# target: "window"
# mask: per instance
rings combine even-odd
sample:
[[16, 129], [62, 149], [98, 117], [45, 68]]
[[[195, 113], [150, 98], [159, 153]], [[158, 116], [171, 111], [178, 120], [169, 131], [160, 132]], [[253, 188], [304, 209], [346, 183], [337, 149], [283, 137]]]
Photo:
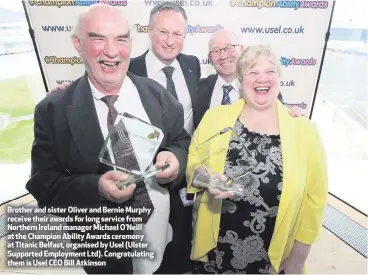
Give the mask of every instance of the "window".
[[35, 104], [46, 95], [36, 56], [30, 36], [28, 32], [28, 25], [23, 10], [21, 1], [1, 1], [0, 4], [0, 170], [1, 180], [0, 203], [10, 200], [27, 193], [25, 185], [29, 177], [31, 168], [30, 161], [31, 148], [33, 140], [33, 116]]
[[329, 40], [332, 41], [353, 41], [367, 43], [367, 29], [362, 29], [364, 28], [359, 29], [349, 28], [331, 28], [330, 32], [330, 36]]
[[366, 202], [367, 186], [368, 181], [366, 174], [368, 166], [368, 93], [367, 89], [368, 77], [368, 47], [367, 38], [368, 22], [361, 10], [368, 8], [367, 1], [337, 1], [331, 27], [331, 35], [328, 43], [312, 117], [319, 127], [321, 136], [323, 140], [327, 154], [329, 174], [329, 192], [364, 213], [368, 214], [368, 206]]

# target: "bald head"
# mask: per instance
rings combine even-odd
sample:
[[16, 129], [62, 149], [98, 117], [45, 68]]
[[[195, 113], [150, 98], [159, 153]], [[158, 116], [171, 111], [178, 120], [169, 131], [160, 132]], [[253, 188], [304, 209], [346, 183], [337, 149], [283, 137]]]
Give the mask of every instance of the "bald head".
[[211, 63], [218, 73], [222, 79], [229, 83], [233, 81], [236, 77], [236, 67], [237, 61], [240, 55], [243, 50], [243, 46], [241, 45], [239, 40], [233, 32], [225, 30], [221, 30], [214, 33], [211, 38], [209, 42], [209, 58]]
[[89, 78], [93, 85], [101, 92], [105, 94], [117, 94], [122, 84], [128, 69], [130, 61], [131, 45], [131, 40], [128, 22], [120, 9], [112, 6], [101, 4], [97, 4], [90, 7], [78, 16], [75, 32], [72, 36], [72, 41], [75, 48], [81, 57], [85, 66]]
[[215, 32], [210, 39], [209, 44], [209, 51], [210, 51], [219, 44], [239, 44], [239, 40], [237, 36], [233, 32], [226, 30], [220, 30], [216, 32]]
[[102, 22], [106, 20], [114, 20], [117, 24], [121, 24], [122, 27], [129, 29], [129, 25], [124, 13], [118, 8], [110, 5], [102, 4], [98, 3], [90, 6], [90, 7], [79, 14], [76, 21], [72, 35], [77, 37], [81, 35], [81, 32], [86, 29], [89, 25], [94, 23], [97, 21]]

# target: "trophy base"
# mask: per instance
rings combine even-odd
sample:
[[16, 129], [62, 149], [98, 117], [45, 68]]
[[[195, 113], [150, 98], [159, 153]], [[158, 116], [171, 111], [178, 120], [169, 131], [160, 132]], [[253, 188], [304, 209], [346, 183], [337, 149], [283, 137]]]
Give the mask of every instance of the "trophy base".
[[128, 179], [121, 181], [117, 182], [116, 184], [119, 190], [126, 188], [132, 184], [136, 184], [142, 182], [147, 179], [152, 177], [161, 172], [165, 170], [169, 167], [169, 164], [165, 164], [164, 166], [160, 168], [156, 168], [154, 165], [149, 169], [147, 171], [140, 175], [129, 175]]
[[239, 184], [228, 183], [231, 181], [226, 181], [219, 178], [219, 176], [198, 175], [197, 175], [193, 181], [193, 185], [200, 188], [211, 188], [216, 189], [223, 192], [231, 192], [235, 194], [243, 195], [245, 192], [244, 186]]

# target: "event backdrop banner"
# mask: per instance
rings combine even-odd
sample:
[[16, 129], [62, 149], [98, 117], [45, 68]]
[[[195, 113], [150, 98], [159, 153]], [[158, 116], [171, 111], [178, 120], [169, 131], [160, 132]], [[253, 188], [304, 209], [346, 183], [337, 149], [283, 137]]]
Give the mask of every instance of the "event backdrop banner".
[[[322, 56], [332, 10], [333, 0], [317, 1], [246, 0], [175, 0], [186, 9], [188, 17], [188, 24], [183, 53], [194, 55], [200, 59], [203, 78], [215, 72], [208, 60], [208, 42], [211, 36], [215, 31], [223, 29], [231, 30], [237, 35], [244, 46], [261, 43], [271, 45], [279, 57], [282, 65], [281, 89], [285, 102], [289, 105], [297, 105], [309, 112], [317, 82], [318, 73], [320, 69]], [[80, 77], [84, 72], [84, 66], [72, 44], [70, 36], [78, 13], [96, 3], [103, 3], [115, 6], [123, 10], [128, 19], [133, 31], [133, 40], [132, 57], [143, 54], [150, 46], [150, 42], [147, 32], [150, 10], [161, 1], [157, 0], [26, 0], [26, 8], [34, 34], [49, 89], [65, 81], [72, 81]]]

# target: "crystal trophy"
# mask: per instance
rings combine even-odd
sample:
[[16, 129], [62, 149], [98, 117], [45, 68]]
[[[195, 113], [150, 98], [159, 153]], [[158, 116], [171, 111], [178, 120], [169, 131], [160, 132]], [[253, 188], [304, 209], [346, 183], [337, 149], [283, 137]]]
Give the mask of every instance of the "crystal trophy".
[[124, 112], [118, 114], [113, 126], [110, 130], [99, 155], [99, 161], [104, 164], [111, 166], [115, 169], [128, 174], [127, 180], [117, 182], [117, 188], [123, 189], [132, 184], [144, 183], [144, 180], [154, 176], [168, 167], [167, 164], [160, 168], [156, 167], [153, 162], [164, 136], [162, 130], [128, 113]]
[[[251, 179], [249, 175], [254, 169], [256, 165], [253, 157], [250, 151], [248, 150], [246, 145], [233, 128], [227, 127], [212, 136], [206, 140], [198, 144], [195, 148], [196, 154], [200, 163], [194, 172], [193, 181], [193, 186], [201, 188], [210, 188], [225, 192], [229, 191], [235, 194], [239, 194], [241, 195], [245, 193], [245, 186], [249, 183]], [[225, 176], [226, 175], [217, 173], [211, 169], [211, 163], [217, 161], [218, 157], [226, 158], [227, 153], [231, 154], [231, 150], [236, 150], [237, 166], [232, 168], [229, 177]], [[230, 141], [230, 134], [235, 144], [236, 148], [221, 147], [220, 144], [224, 144], [223, 139]]]

